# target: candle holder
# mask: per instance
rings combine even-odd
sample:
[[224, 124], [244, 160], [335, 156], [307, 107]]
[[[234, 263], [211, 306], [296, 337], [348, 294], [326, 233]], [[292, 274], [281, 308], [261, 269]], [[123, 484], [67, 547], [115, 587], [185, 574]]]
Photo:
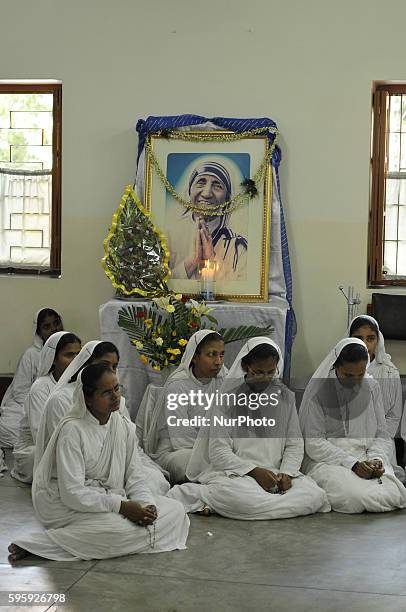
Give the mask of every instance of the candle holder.
[[218, 269], [218, 263], [214, 261], [208, 260], [204, 260], [201, 265], [199, 270], [200, 278], [200, 293], [201, 299], [206, 302], [215, 300], [215, 276]]

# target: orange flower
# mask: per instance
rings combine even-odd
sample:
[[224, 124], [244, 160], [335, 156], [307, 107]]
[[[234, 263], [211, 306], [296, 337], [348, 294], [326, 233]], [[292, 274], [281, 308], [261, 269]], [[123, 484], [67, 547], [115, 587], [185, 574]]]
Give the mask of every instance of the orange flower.
[[140, 359], [144, 364], [148, 364], [149, 362], [148, 358], [144, 355], [140, 355]]

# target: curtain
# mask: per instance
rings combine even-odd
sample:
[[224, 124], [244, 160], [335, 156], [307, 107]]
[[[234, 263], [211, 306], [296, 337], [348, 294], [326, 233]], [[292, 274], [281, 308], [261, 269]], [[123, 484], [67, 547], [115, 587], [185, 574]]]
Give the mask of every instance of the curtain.
[[0, 266], [46, 268], [50, 266], [51, 227], [52, 183], [52, 171], [31, 171], [5, 170], [0, 168]]

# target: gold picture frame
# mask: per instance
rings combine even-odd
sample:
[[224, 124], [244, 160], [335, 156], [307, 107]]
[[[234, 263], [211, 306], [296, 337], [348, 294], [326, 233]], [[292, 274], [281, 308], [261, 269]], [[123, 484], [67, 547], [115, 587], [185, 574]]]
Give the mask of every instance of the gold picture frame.
[[[212, 242], [219, 266], [216, 282], [216, 298], [242, 302], [268, 302], [268, 288], [272, 187], [272, 168], [268, 159], [269, 141], [266, 135], [254, 135], [234, 140], [227, 140], [227, 136], [234, 133], [225, 131], [188, 131], [182, 139], [168, 138], [159, 133], [148, 135], [145, 151], [144, 206], [150, 213], [155, 224], [165, 236], [171, 256], [170, 261], [171, 277], [167, 285], [176, 292], [194, 296], [200, 294], [200, 283], [197, 269], [189, 276], [192, 266], [188, 267], [188, 261], [196, 261], [199, 245], [199, 232], [203, 232]], [[241, 182], [252, 177], [267, 159], [262, 181], [255, 185], [258, 191], [257, 196], [241, 199], [234, 205], [236, 195], [245, 192]], [[186, 207], [191, 200], [196, 206], [213, 206], [214, 216], [204, 216], [205, 230], [198, 229], [199, 213]], [[233, 201], [228, 214], [221, 214], [221, 201]], [[223, 186], [222, 193], [216, 195], [212, 189], [220, 182]], [[203, 187], [206, 191], [199, 191], [199, 185], [206, 181], [213, 184]], [[209, 134], [211, 140], [205, 141], [203, 136]]]

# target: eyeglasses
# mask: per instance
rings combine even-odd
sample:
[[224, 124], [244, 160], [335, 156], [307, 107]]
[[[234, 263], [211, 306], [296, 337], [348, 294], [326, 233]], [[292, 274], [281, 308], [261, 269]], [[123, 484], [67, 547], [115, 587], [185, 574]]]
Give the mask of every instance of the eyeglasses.
[[106, 398], [114, 399], [117, 396], [121, 396], [123, 392], [123, 387], [121, 384], [117, 384], [113, 389], [106, 390], [101, 393], [101, 397]]
[[249, 366], [247, 366], [248, 372], [254, 377], [270, 378], [273, 377], [276, 372], [276, 369], [270, 372], [258, 372], [254, 370]]

